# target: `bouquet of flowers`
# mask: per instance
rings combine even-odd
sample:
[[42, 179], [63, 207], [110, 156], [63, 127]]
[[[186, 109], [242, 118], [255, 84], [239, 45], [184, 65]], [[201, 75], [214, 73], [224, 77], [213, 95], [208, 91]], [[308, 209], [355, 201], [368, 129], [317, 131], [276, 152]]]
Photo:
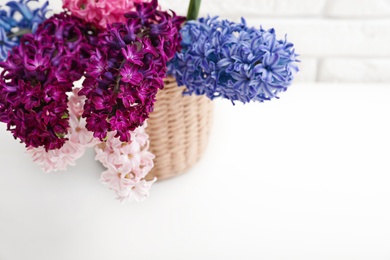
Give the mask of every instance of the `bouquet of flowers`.
[[[147, 196], [149, 186], [156, 180], [146, 181], [145, 176], [153, 166], [153, 155], [148, 152], [148, 137], [145, 131], [145, 120], [153, 109], [157, 90], [163, 88], [162, 78], [165, 77], [167, 60], [171, 59], [180, 46], [180, 35], [178, 31], [184, 18], [158, 9], [157, 1], [143, 3], [134, 1], [127, 5], [126, 13], [118, 14], [118, 5], [128, 3], [131, 1], [111, 2], [105, 6], [107, 21], [116, 20], [104, 28], [104, 22], [83, 17], [84, 11], [76, 8], [81, 6], [66, 0], [63, 5], [70, 10], [52, 16], [36, 25], [38, 18], [43, 20], [47, 4], [35, 10], [29, 9], [28, 2], [22, 0], [18, 2], [9, 2], [10, 12], [2, 11], [2, 20], [20, 30], [27, 28], [31, 32], [17, 37], [13, 35], [12, 28], [2, 26], [2, 36], [7, 39], [1, 43], [1, 49], [8, 52], [8, 58], [0, 64], [2, 70], [0, 84], [0, 121], [7, 123], [7, 129], [26, 146], [34, 161], [46, 171], [63, 170], [69, 165], [74, 165], [76, 159], [82, 156], [87, 146], [96, 146], [97, 158], [107, 169], [102, 175], [102, 180], [110, 188], [115, 190], [119, 199], [140, 200]], [[83, 7], [90, 15], [93, 10], [94, 1], [90, 1]], [[17, 21], [13, 18], [16, 12], [22, 13], [22, 21]], [[75, 87], [73, 83], [83, 78], [81, 89]]]
[[[154, 155], [149, 152], [149, 137], [145, 130], [150, 113], [154, 110], [157, 92], [164, 88], [163, 79], [167, 73], [173, 75], [179, 84], [186, 86], [185, 94], [204, 95], [211, 99], [221, 97], [242, 102], [270, 100], [290, 86], [297, 68], [293, 45], [285, 40], [277, 40], [273, 29], [269, 30], [257, 29], [247, 26], [244, 19], [241, 24], [210, 17], [192, 21], [198, 14], [200, 0], [191, 0], [187, 19], [174, 13], [162, 11], [157, 1], [125, 0], [63, 0], [64, 12], [47, 17], [47, 2], [37, 9], [30, 8], [28, 0], [7, 2], [8, 9], [0, 10], [0, 65], [2, 69], [0, 81], [0, 121], [5, 123], [15, 138], [26, 145], [27, 152], [44, 171], [64, 170], [82, 156], [87, 147], [95, 147], [96, 158], [107, 170], [102, 173], [101, 181], [116, 192], [117, 198], [122, 201], [142, 200], [148, 196], [149, 188], [156, 179], [146, 180], [146, 176], [153, 167]], [[82, 80], [81, 88], [74, 83]]]

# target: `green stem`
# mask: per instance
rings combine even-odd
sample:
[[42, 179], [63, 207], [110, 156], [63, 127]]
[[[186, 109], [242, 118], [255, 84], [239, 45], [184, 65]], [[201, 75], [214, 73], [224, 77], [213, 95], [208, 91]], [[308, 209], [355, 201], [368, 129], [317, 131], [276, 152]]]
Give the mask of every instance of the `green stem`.
[[[116, 83], [113, 91], [115, 92], [113, 93], [117, 93], [119, 90], [119, 84], [122, 77], [121, 78], [120, 72], [118, 75], [115, 83]], [[123, 67], [126, 61], [126, 59], [124, 59], [121, 63], [119, 68], [118, 71], [119, 72]]]
[[190, 0], [190, 2], [187, 15], [187, 21], [194, 20], [196, 20], [198, 17], [200, 7], [201, 3], [201, 0]]

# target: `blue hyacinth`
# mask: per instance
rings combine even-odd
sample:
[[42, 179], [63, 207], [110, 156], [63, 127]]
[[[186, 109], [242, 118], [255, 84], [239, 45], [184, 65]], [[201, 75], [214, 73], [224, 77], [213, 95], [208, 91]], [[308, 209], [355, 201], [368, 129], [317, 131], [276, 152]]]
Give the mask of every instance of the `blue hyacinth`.
[[241, 23], [236, 23], [225, 20], [220, 20], [216, 17], [201, 18], [197, 21], [188, 21], [181, 30], [182, 38], [182, 49], [168, 65], [169, 73], [176, 77], [178, 84], [187, 86], [187, 94], [205, 95], [211, 99], [218, 97], [226, 98], [232, 101], [240, 101], [244, 103], [252, 101], [260, 101], [269, 100], [276, 97], [278, 93], [286, 90], [291, 84], [295, 73], [298, 69], [295, 63], [298, 61], [292, 44], [285, 40], [277, 40], [274, 29], [267, 30], [248, 27], [243, 18]]
[[46, 19], [45, 16], [48, 10], [47, 11], [48, 1], [43, 6], [34, 9], [29, 7], [28, 3], [34, 0], [20, 0], [19, 2], [13, 1], [8, 2], [5, 6], [8, 6], [8, 10], [4, 10], [2, 6], [0, 6], [1, 10], [0, 11], [0, 62], [6, 59], [10, 50], [15, 46], [19, 44], [19, 41], [22, 35], [29, 32], [35, 32], [39, 24], [43, 22]]

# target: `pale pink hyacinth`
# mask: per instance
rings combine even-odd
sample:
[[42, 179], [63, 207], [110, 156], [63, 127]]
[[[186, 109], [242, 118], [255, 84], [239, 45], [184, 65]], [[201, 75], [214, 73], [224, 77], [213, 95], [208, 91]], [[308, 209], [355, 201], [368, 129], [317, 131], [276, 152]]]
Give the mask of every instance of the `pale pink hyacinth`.
[[122, 202], [127, 201], [141, 201], [149, 196], [149, 190], [151, 186], [156, 180], [156, 177], [151, 181], [147, 181], [145, 178], [153, 166], [154, 155], [148, 151], [149, 145], [148, 136], [145, 130], [146, 123], [131, 133], [131, 142], [121, 143], [115, 136], [115, 132], [108, 133], [107, 137], [107, 141], [96, 146], [96, 160], [98, 160], [108, 169], [101, 174], [101, 181], [111, 189], [115, 191], [118, 199]]
[[134, 11], [134, 3], [141, 3], [143, 0], [63, 0], [63, 8], [67, 9], [74, 15], [88, 22], [90, 22], [103, 28], [105, 28], [107, 24], [110, 24], [114, 22], [125, 22], [126, 20], [124, 14], [130, 11]]
[[80, 88], [74, 88], [73, 91], [72, 95], [69, 97], [68, 106], [70, 113], [78, 118], [80, 118], [81, 117], [84, 110], [83, 108], [85, 100], [86, 99], [85, 96], [79, 96], [78, 93], [80, 90]]
[[85, 148], [83, 145], [71, 142], [66, 142], [60, 149], [50, 150], [46, 152], [44, 147], [37, 147], [39, 148], [29, 147], [27, 148], [27, 152], [32, 158], [35, 163], [41, 167], [43, 171], [48, 172], [62, 170], [66, 170], [68, 166], [75, 166], [75, 161], [79, 158], [84, 154]]
[[62, 170], [66, 170], [68, 166], [74, 166], [76, 160], [84, 154], [87, 147], [95, 146], [96, 155], [95, 159], [101, 162], [108, 169], [101, 174], [101, 181], [111, 189], [115, 191], [118, 199], [122, 202], [127, 201], [141, 201], [149, 196], [149, 190], [151, 186], [156, 180], [156, 177], [151, 181], [147, 181], [145, 177], [153, 167], [153, 160], [155, 156], [148, 151], [149, 147], [149, 136], [145, 131], [146, 123], [131, 132], [131, 141], [124, 143], [115, 137], [116, 132], [109, 132], [105, 141], [103, 143], [98, 139], [93, 137], [93, 133], [87, 130], [85, 126], [86, 122], [81, 116], [83, 112], [83, 108], [85, 97], [77, 95], [79, 89], [75, 89], [70, 97], [68, 102], [69, 112], [69, 127], [67, 136], [68, 140], [60, 149], [46, 151], [43, 146], [37, 148], [31, 147], [27, 148], [27, 153], [32, 157], [33, 161], [41, 167], [46, 172]]
[[93, 133], [88, 131], [85, 127], [85, 120], [81, 118], [82, 110], [85, 98], [77, 95], [79, 89], [75, 89], [70, 97], [68, 103], [70, 128], [69, 126], [67, 137], [69, 140], [59, 149], [45, 151], [44, 147], [33, 148], [35, 147], [28, 147], [27, 152], [32, 158], [34, 163], [35, 163], [41, 167], [43, 171], [47, 172], [63, 170], [66, 170], [68, 166], [74, 166], [76, 162], [74, 162], [84, 154], [87, 147], [91, 147], [99, 143], [99, 140], [93, 137]]

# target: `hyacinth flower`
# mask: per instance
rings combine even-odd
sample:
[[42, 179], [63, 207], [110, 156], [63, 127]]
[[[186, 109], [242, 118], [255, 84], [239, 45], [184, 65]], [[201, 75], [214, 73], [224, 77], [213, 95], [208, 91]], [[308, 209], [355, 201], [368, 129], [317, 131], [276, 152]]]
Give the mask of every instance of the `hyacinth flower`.
[[131, 132], [131, 141], [124, 143], [118, 140], [115, 136], [115, 132], [108, 133], [106, 141], [102, 142], [92, 136], [94, 135], [85, 128], [85, 121], [82, 116], [85, 97], [78, 95], [79, 89], [75, 88], [70, 95], [68, 103], [70, 124], [67, 134], [68, 141], [60, 148], [46, 151], [43, 147], [28, 147], [26, 151], [27, 155], [31, 156], [33, 162], [39, 166], [46, 172], [63, 171], [76, 164], [76, 160], [82, 157], [88, 147], [95, 147], [96, 155], [96, 160], [100, 161], [106, 169], [101, 175], [101, 182], [109, 188], [115, 191], [118, 200], [122, 202], [141, 201], [148, 197], [151, 185], [157, 180], [146, 181], [145, 177], [153, 167], [153, 163], [154, 155], [148, 151], [149, 147], [149, 136], [145, 131], [146, 123]]
[[135, 11], [125, 13], [126, 22], [118, 22], [107, 26], [107, 31], [100, 34], [97, 48], [91, 52], [90, 66], [87, 67], [83, 87], [80, 91], [80, 95], [86, 95], [83, 117], [87, 120], [86, 128], [94, 133], [94, 136], [104, 141], [109, 132], [115, 131], [115, 136], [123, 142], [128, 142], [131, 138], [130, 132], [141, 126], [148, 117], [153, 108], [157, 91], [163, 88], [163, 79], [166, 75], [166, 64], [180, 48], [181, 39], [179, 29], [185, 18], [159, 10], [157, 0], [146, 3], [135, 3]]
[[7, 124], [7, 130], [11, 132], [15, 138], [19, 138], [27, 147], [44, 147], [45, 151], [61, 148], [68, 139], [67, 135], [69, 126], [68, 93], [72, 92], [73, 82], [79, 80], [83, 75], [88, 64], [91, 50], [96, 47], [98, 30], [91, 25], [86, 23], [81, 20], [66, 13], [61, 13], [46, 20], [39, 26], [34, 34], [25, 34], [20, 41], [20, 45], [13, 48], [11, 53], [6, 61], [0, 63], [2, 69], [0, 83], [0, 121]]
[[233, 102], [238, 101], [245, 103], [252, 101], [262, 102], [277, 97], [278, 93], [286, 90], [291, 84], [298, 69], [296, 65], [297, 59], [292, 43], [288, 42], [286, 38], [281, 40], [277, 39], [274, 29], [266, 30], [247, 26], [243, 18], [240, 24], [224, 20], [220, 20], [216, 17], [199, 19], [195, 21], [188, 21], [181, 30], [182, 40], [181, 44], [182, 50], [176, 54], [174, 58], [168, 65], [169, 71], [176, 79], [179, 85], [185, 85], [187, 89], [186, 94], [205, 95], [211, 99], [218, 97], [226, 98]]
[[156, 180], [156, 178], [148, 182], [145, 178], [154, 165], [153, 163], [154, 155], [148, 151], [149, 147], [149, 137], [145, 131], [146, 123], [144, 125], [140, 126], [131, 132], [131, 140], [127, 142], [121, 142], [116, 136], [115, 132], [109, 132], [105, 142], [102, 142], [95, 147], [96, 155], [96, 160], [100, 161], [107, 170], [101, 174], [101, 182], [116, 193], [117, 197], [121, 202], [140, 201], [144, 200], [149, 194], [149, 190], [151, 186]]
[[27, 154], [31, 156], [34, 162], [41, 167], [43, 171], [48, 172], [62, 170], [66, 170], [68, 166], [74, 166], [76, 160], [80, 158], [85, 152], [86, 148], [95, 146], [100, 141], [92, 137], [92, 133], [86, 130], [85, 125], [85, 120], [81, 119], [82, 111], [82, 107], [85, 101], [84, 97], [78, 95], [79, 88], [75, 88], [70, 95], [68, 102], [69, 112], [69, 126], [67, 130], [66, 136], [68, 140], [62, 147], [46, 151], [44, 147], [27, 147]]
[[19, 2], [15, 1], [11, 1], [6, 4], [8, 7], [8, 11], [4, 10], [1, 5], [0, 8], [0, 61], [5, 60], [13, 47], [18, 45], [22, 36], [27, 33], [35, 32], [40, 24], [46, 19], [46, 14], [49, 10], [47, 8], [48, 4], [47, 0], [41, 7], [34, 8], [30, 8], [29, 5], [30, 0], [20, 0]]
[[[150, 187], [156, 180], [147, 181], [146, 176], [152, 168], [154, 155], [148, 151], [149, 147], [148, 136], [145, 131], [147, 116], [153, 109], [156, 92], [163, 87], [163, 79], [166, 74], [166, 63], [180, 47], [180, 39], [179, 29], [185, 18], [158, 10], [157, 0], [149, 3], [135, 3], [133, 12], [127, 12], [123, 18], [111, 17], [116, 23], [106, 25], [108, 29], [99, 36], [98, 48], [92, 51], [89, 67], [86, 71], [83, 87], [79, 94], [86, 97], [83, 115], [86, 119], [86, 128], [94, 133], [94, 136], [102, 141], [95, 147], [96, 155], [96, 160], [100, 161], [107, 170], [102, 173], [101, 182], [116, 193], [117, 199], [123, 202], [144, 200], [149, 194]], [[105, 5], [103, 0], [100, 4]]]
[[[148, 196], [149, 188], [157, 180], [148, 181], [144, 178], [153, 166], [154, 155], [148, 152], [149, 144], [144, 122], [152, 108], [157, 90], [163, 87], [162, 79], [166, 74], [166, 64], [180, 48], [180, 37], [179, 30], [184, 18], [158, 10], [157, 0], [147, 3], [135, 4], [132, 12], [127, 12], [124, 18], [126, 22], [118, 22], [108, 25], [106, 29], [78, 18], [67, 12], [55, 15], [40, 24], [34, 33], [22, 35], [19, 45], [12, 45], [12, 51], [6, 60], [0, 63], [2, 69], [0, 83], [0, 121], [7, 124], [7, 130], [27, 146], [27, 154], [46, 172], [64, 170], [69, 166], [75, 165], [76, 160], [82, 156], [88, 146], [96, 146], [96, 158], [108, 169], [102, 173], [101, 181], [116, 192], [118, 199], [122, 201], [140, 201]], [[85, 76], [81, 90], [75, 90], [73, 84]], [[10, 44], [5, 33], [0, 35], [6, 44]]]
[[18, 42], [7, 36], [7, 33], [3, 27], [0, 27], [0, 61], [4, 60], [7, 58], [8, 54], [13, 47], [18, 45]]
[[102, 28], [106, 28], [107, 25], [118, 22], [126, 22], [126, 18], [124, 14], [130, 11], [135, 11], [135, 3], [141, 3], [142, 0], [80, 0], [63, 0], [63, 8], [68, 10], [74, 15], [87, 22], [92, 23]]

